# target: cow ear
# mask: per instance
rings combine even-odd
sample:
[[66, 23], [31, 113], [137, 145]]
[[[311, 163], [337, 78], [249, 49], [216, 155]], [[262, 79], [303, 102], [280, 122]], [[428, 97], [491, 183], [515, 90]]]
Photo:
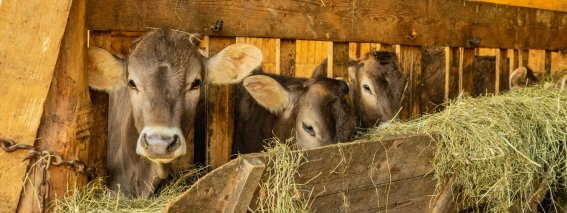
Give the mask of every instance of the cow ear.
[[512, 88], [518, 88], [523, 87], [526, 81], [528, 73], [528, 71], [526, 67], [519, 67], [510, 74], [509, 83], [509, 87]]
[[327, 78], [327, 73], [328, 59], [324, 59], [314, 70], [312, 74], [311, 79]]
[[125, 84], [125, 63], [120, 59], [114, 56], [105, 50], [95, 47], [91, 47], [88, 51], [88, 74], [89, 86], [95, 89], [104, 91], [109, 92]]
[[251, 74], [254, 70], [260, 66], [263, 59], [263, 55], [260, 49], [252, 45], [244, 44], [235, 44], [227, 47], [207, 61], [207, 81], [214, 84], [224, 84], [237, 83]]
[[245, 88], [260, 105], [267, 109], [272, 113], [277, 114], [281, 112], [289, 105], [290, 101], [290, 95], [288, 91], [278, 82], [274, 79], [268, 76], [264, 75], [255, 75], [245, 78], [243, 84]]

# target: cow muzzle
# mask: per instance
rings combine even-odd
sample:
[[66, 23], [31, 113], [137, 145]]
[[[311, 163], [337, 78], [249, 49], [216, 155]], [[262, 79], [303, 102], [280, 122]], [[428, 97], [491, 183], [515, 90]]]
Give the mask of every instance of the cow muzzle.
[[157, 127], [145, 127], [142, 131], [139, 138], [138, 137], [136, 152], [140, 155], [158, 163], [168, 163], [185, 154], [187, 147], [185, 139], [180, 129], [179, 128]]

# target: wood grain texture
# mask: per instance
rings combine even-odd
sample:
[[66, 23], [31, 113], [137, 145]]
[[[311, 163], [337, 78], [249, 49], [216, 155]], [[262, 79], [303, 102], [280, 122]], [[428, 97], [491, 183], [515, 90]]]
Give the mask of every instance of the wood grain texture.
[[282, 39], [278, 39], [276, 47], [276, 60], [277, 66], [276, 64], [277, 73], [284, 76], [295, 77], [296, 63], [296, 41], [294, 40]]
[[[217, 168], [230, 161], [230, 155], [232, 150], [232, 146], [234, 126], [234, 86], [230, 85], [215, 85], [207, 84], [205, 92], [207, 125], [206, 132], [206, 145], [207, 149], [206, 154], [206, 162], [213, 168]], [[209, 37], [209, 46], [208, 50], [210, 56], [213, 56], [229, 45], [236, 43], [235, 38], [223, 37]]]
[[332, 47], [332, 56], [333, 57], [329, 56], [330, 61], [329, 59], [329, 65], [332, 65], [332, 69], [328, 69], [329, 74], [326, 74], [330, 77], [335, 78], [339, 77], [344, 79], [348, 79], [349, 52], [349, 47], [348, 42], [333, 42]]
[[[89, 30], [116, 30], [137, 31], [144, 30], [148, 27], [168, 27], [190, 32], [196, 32], [206, 35], [256, 37], [353, 42], [374, 42], [394, 44], [415, 45], [467, 46], [467, 40], [478, 36], [481, 40], [479, 47], [539, 49], [567, 49], [567, 37], [562, 36], [567, 29], [567, 13], [516, 7], [503, 7], [495, 4], [471, 2], [464, 0], [436, 0], [426, 1], [418, 0], [398, 1], [384, 0], [368, 1], [363, 4], [355, 4], [347, 0], [338, 0], [325, 7], [321, 7], [321, 1], [249, 1], [245, 0], [191, 1], [163, 0], [149, 1], [127, 0], [91, 0], [89, 4]], [[224, 24], [221, 31], [216, 32], [212, 30], [216, 20], [223, 20]], [[415, 31], [415, 39], [407, 38]]]
[[496, 52], [496, 68], [495, 89], [495, 94], [509, 90], [509, 80], [510, 72], [508, 63], [507, 50], [505, 49], [497, 49]]
[[552, 55], [551, 51], [546, 50], [544, 54], [544, 79], [549, 79], [552, 73]]
[[255, 158], [246, 158], [242, 160], [241, 166], [239, 169], [239, 174], [237, 178], [237, 183], [235, 186], [231, 196], [228, 200], [224, 209], [224, 212], [229, 213], [245, 213], [248, 209], [251, 201], [253, 197], [266, 166], [262, 160]]
[[567, 12], [567, 1], [563, 0], [549, 1], [543, 1], [523, 0], [469, 0], [467, 1], [476, 2], [482, 2], [500, 4], [504, 5], [513, 6], [532, 8], [539, 9], [550, 10], [554, 11]]
[[[429, 203], [434, 192], [436, 182], [433, 178], [432, 167], [435, 145], [428, 136], [410, 136], [408, 137], [395, 137], [379, 141], [360, 141], [324, 147], [302, 151], [306, 159], [299, 167], [295, 182], [302, 185], [302, 190], [311, 195], [313, 202], [310, 209], [314, 212], [336, 212], [340, 210], [346, 210], [352, 212], [375, 212], [385, 210], [389, 212], [426, 212], [429, 208]], [[199, 180], [195, 185], [169, 205], [168, 212], [177, 212], [187, 209], [198, 211], [203, 210], [216, 212], [221, 211], [227, 200], [231, 199], [230, 195], [236, 183], [238, 171], [242, 164], [242, 159], [256, 158], [261, 160], [268, 165], [266, 154], [252, 154], [242, 156], [215, 170]]]
[[518, 62], [518, 66], [520, 67], [524, 66], [528, 66], [529, 64], [529, 50], [518, 50], [518, 57], [519, 55]]
[[445, 101], [452, 99], [458, 96], [459, 90], [459, 72], [460, 52], [459, 48], [453, 47], [446, 47], [445, 50]]
[[[87, 53], [87, 32], [85, 24], [86, 0], [75, 0], [72, 4], [66, 29], [61, 43], [59, 55], [44, 108], [41, 124], [38, 130], [36, 145], [40, 150], [47, 150], [51, 152], [60, 154], [65, 160], [76, 160], [86, 163], [89, 157], [90, 131], [93, 121], [91, 110], [86, 67]], [[48, 196], [45, 201], [46, 205], [56, 199], [60, 199], [73, 190], [83, 186], [87, 183], [87, 178], [84, 174], [76, 173], [65, 166], [51, 166], [47, 172], [47, 181], [49, 185]], [[39, 186], [41, 182], [41, 171], [40, 167], [34, 167], [29, 175], [29, 180], [25, 181], [27, 186], [22, 194], [19, 206], [19, 212], [40, 212], [37, 200]], [[36, 163], [30, 162], [30, 166]]]
[[473, 74], [474, 52], [474, 48], [460, 48], [460, 52], [459, 75], [459, 90], [464, 93], [471, 94], [473, 90], [473, 83], [474, 79]]
[[[51, 2], [40, 0], [19, 1], [15, 0], [4, 0], [0, 8], [0, 68], [0, 100], [5, 104], [0, 104], [0, 137], [12, 139], [19, 143], [33, 145], [37, 135], [37, 130], [40, 124], [44, 103], [47, 97], [65, 28], [71, 5], [71, 0], [64, 0]], [[10, 212], [14, 211], [17, 207], [23, 185], [22, 182], [26, 168], [28, 162], [21, 162], [22, 157], [27, 153], [23, 152], [7, 153], [0, 151], [0, 183], [4, 183], [0, 190], [0, 210]]]
[[407, 82], [407, 86], [405, 94], [402, 104], [403, 108], [401, 113], [402, 119], [414, 118], [421, 114], [421, 108], [420, 101], [422, 86], [421, 69], [421, 57], [422, 53], [421, 48], [417, 47], [409, 46], [397, 46], [396, 51], [397, 51], [401, 68], [404, 73], [406, 77]]

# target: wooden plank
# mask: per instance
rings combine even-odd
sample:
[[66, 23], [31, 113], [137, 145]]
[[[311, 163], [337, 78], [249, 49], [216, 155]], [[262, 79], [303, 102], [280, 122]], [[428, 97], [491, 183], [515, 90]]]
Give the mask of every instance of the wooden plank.
[[543, 72], [544, 79], [550, 79], [552, 70], [552, 56], [551, 51], [545, 50], [544, 57], [544, 74]]
[[510, 60], [510, 73], [519, 67], [519, 54], [518, 50], [514, 49], [511, 49]]
[[509, 75], [510, 77], [509, 67], [507, 61], [507, 50], [505, 49], [499, 49], [497, 50], [496, 51], [496, 68], [495, 89], [495, 94], [499, 94], [501, 92], [507, 91], [509, 86]]
[[385, 51], [394, 52], [396, 51], [396, 45], [386, 44], [380, 44], [378, 49], [381, 51]]
[[421, 114], [421, 107], [420, 102], [422, 85], [421, 87], [421, 47], [405, 46], [400, 45], [395, 49], [397, 49], [400, 65], [405, 75], [408, 82], [406, 91], [404, 99], [402, 104], [403, 108], [401, 114], [402, 119], [406, 119], [416, 117]]
[[549, 1], [544, 1], [522, 0], [469, 0], [467, 1], [476, 2], [482, 2], [500, 4], [510, 6], [514, 6], [530, 8], [548, 10], [564, 12], [567, 12], [567, 1], [563, 0]]
[[458, 96], [459, 90], [459, 73], [460, 53], [460, 49], [453, 47], [446, 47], [445, 50], [445, 101], [450, 100], [448, 99], [453, 99]]
[[455, 203], [453, 201], [453, 195], [455, 188], [454, 184], [454, 180], [452, 177], [445, 185], [445, 187], [441, 194], [437, 196], [437, 199], [433, 208], [431, 212], [434, 213], [447, 213], [454, 212], [456, 211], [455, 207], [456, 207]]
[[[87, 52], [87, 32], [85, 24], [86, 0], [77, 0], [72, 3], [64, 36], [61, 42], [59, 55], [45, 104], [41, 124], [38, 130], [38, 139], [35, 145], [41, 150], [47, 150], [51, 152], [60, 154], [63, 159], [70, 160], [78, 160], [87, 164], [89, 155], [90, 131], [93, 122], [91, 110], [86, 68]], [[47, 172], [47, 181], [49, 185], [44, 203], [38, 203], [36, 199], [40, 196], [39, 189], [42, 179], [42, 170], [36, 166], [31, 171], [19, 204], [19, 212], [40, 212], [41, 208], [46, 209], [48, 204], [57, 199], [61, 199], [72, 190], [84, 186], [87, 182], [87, 177], [83, 174], [77, 173], [64, 166], [51, 166]], [[36, 163], [30, 161], [30, 167]]]
[[474, 49], [472, 48], [460, 48], [460, 52], [459, 75], [459, 90], [465, 93], [470, 94], [472, 93], [473, 89], [474, 82], [473, 73], [474, 53]]
[[238, 213], [243, 213], [247, 212], [248, 208], [256, 190], [265, 168], [265, 164], [260, 160], [256, 158], [250, 158], [248, 159], [243, 159], [240, 167], [239, 174], [237, 178], [237, 182], [233, 192], [231, 196], [227, 202], [224, 212], [231, 213], [237, 212]]
[[[213, 168], [217, 168], [231, 160], [230, 155], [232, 150], [232, 146], [234, 126], [234, 122], [233, 118], [234, 114], [234, 86], [230, 85], [209, 85], [206, 86], [206, 114], [207, 119], [206, 140], [207, 153], [206, 162]], [[236, 42], [236, 38], [222, 37], [209, 37], [209, 55], [212, 56], [219, 52], [226, 47]]]
[[349, 50], [348, 46], [349, 48], [348, 42], [333, 42], [332, 47], [332, 57], [328, 57], [330, 59], [328, 63], [332, 65], [332, 69], [329, 70], [330, 74], [330, 77], [336, 78], [339, 77], [344, 79], [348, 79]]
[[[12, 139], [19, 143], [33, 145], [37, 135], [37, 130], [40, 124], [44, 103], [47, 97], [65, 28], [71, 5], [71, 0], [66, 0], [51, 2], [40, 0], [19, 1], [15, 0], [4, 0], [0, 8], [0, 55], [0, 95], [0, 99], [4, 104], [0, 104], [0, 137]], [[16, 210], [22, 187], [22, 182], [28, 163], [20, 161], [26, 152], [6, 153], [0, 150], [0, 183], [6, 183], [0, 189], [0, 210], [11, 212]]]
[[[390, 212], [407, 212], [426, 211], [435, 189], [436, 182], [433, 178], [432, 170], [435, 146], [430, 137], [426, 136], [409, 136], [405, 137], [394, 137], [380, 141], [360, 141], [323, 147], [302, 151], [305, 161], [301, 163], [294, 181], [301, 186], [304, 196], [311, 195], [312, 202], [310, 210], [321, 212], [335, 212], [339, 209], [347, 209], [353, 212], [377, 212], [383, 210]], [[239, 168], [242, 168], [242, 159], [258, 158], [267, 164], [268, 158], [266, 153], [241, 156], [203, 177], [188, 190], [169, 205], [166, 212], [179, 212], [189, 209], [196, 211], [205, 210], [215, 212], [220, 212], [226, 201], [231, 199], [232, 194]]]
[[277, 62], [276, 69], [278, 74], [291, 77], [295, 77], [296, 61], [296, 40], [277, 39], [276, 60], [276, 64]]
[[[468, 47], [468, 40], [477, 37], [481, 39], [477, 47], [537, 49], [548, 49], [552, 50], [567, 49], [567, 37], [563, 35], [567, 30], [567, 13], [525, 8], [509, 7], [486, 3], [468, 2], [464, 0], [433, 0], [429, 1], [411, 0], [401, 2], [388, 0], [367, 1], [363, 7], [353, 7], [352, 1], [344, 0], [334, 1], [332, 6], [321, 7], [321, 1], [273, 1], [268, 4], [264, 2], [252, 2], [244, 0], [194, 1], [181, 1], [163, 0], [149, 1], [127, 0], [91, 0], [88, 8], [89, 30], [109, 30], [142, 31], [149, 27], [168, 27], [190, 32], [196, 32], [204, 35], [258, 37], [346, 42], [352, 41], [427, 46], [454, 46]], [[217, 20], [223, 20], [222, 30], [213, 31]], [[410, 34], [416, 35], [413, 39], [409, 39]]]
[[529, 62], [529, 50], [518, 50], [518, 66], [520, 67], [524, 66], [528, 66]]

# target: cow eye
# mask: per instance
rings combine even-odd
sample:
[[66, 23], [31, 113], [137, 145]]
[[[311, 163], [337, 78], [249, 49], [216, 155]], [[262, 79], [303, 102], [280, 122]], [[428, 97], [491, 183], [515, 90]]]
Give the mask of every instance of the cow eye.
[[133, 90], [137, 90], [137, 89], [136, 85], [134, 81], [130, 79], [129, 81], [128, 79], [128, 87]]
[[197, 79], [193, 81], [191, 85], [191, 88], [189, 89], [193, 90], [199, 88], [201, 84], [201, 80]]
[[304, 123], [302, 123], [303, 125], [304, 132], [305, 131], [310, 135], [314, 137], [315, 135], [315, 131], [313, 127]]
[[364, 85], [363, 86], [364, 90], [369, 93], [371, 93], [370, 87], [366, 84]]

